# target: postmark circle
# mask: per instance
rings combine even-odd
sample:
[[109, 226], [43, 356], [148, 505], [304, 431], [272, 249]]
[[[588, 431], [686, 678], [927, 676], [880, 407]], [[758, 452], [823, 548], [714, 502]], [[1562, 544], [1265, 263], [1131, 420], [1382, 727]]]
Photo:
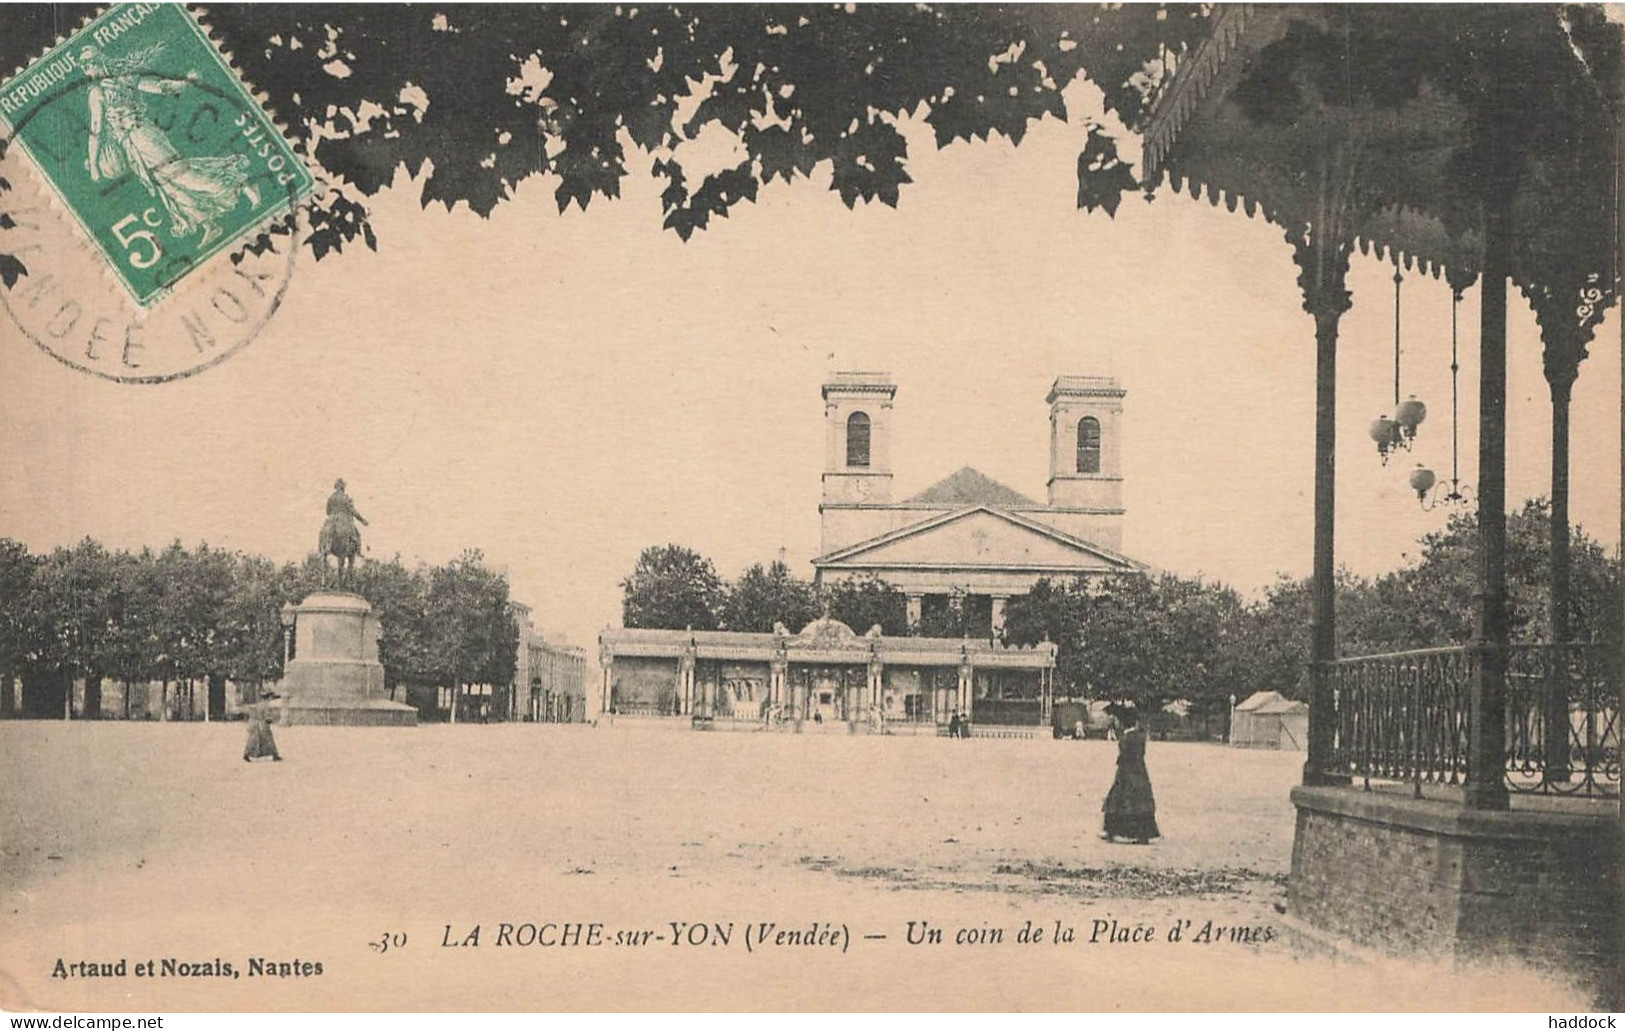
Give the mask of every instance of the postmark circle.
[[[0, 304], [23, 334], [48, 355], [74, 370], [119, 383], [158, 384], [184, 378], [214, 367], [256, 339], [279, 308], [291, 282], [303, 241], [296, 184], [288, 183], [283, 213], [261, 222], [226, 249], [205, 256], [196, 269], [182, 259], [161, 273], [162, 294], [143, 307], [109, 265], [109, 259], [69, 204], [55, 194], [47, 174], [16, 144], [31, 119], [60, 105], [87, 104], [91, 87], [88, 75], [52, 89], [0, 142], [0, 172], [12, 186], [0, 199], [0, 252], [14, 254], [28, 270], [9, 290], [0, 285]], [[155, 263], [163, 252], [165, 219], [156, 209], [164, 200], [145, 182], [156, 203], [124, 216], [120, 238], [130, 240], [135, 258]], [[194, 110], [229, 113], [247, 104], [206, 82], [157, 72], [130, 76], [172, 95], [195, 89], [209, 98]], [[273, 189], [275, 180], [263, 172], [247, 178], [247, 189]], [[172, 170], [156, 163], [140, 171], [161, 176]], [[129, 168], [120, 182], [139, 173]], [[277, 219], [282, 232], [268, 232]], [[246, 110], [235, 122], [251, 121]]]

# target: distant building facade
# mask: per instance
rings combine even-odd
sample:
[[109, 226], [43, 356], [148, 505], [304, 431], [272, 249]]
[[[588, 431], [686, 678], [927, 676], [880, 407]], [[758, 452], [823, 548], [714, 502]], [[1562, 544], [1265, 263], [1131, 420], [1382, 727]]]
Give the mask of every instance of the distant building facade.
[[528, 722], [580, 723], [587, 720], [587, 665], [585, 650], [560, 641], [549, 641], [545, 635], [536, 631], [531, 621], [529, 607], [520, 603], [512, 603], [520, 633], [513, 685], [509, 695], [509, 719]]
[[1124, 390], [1113, 377], [1060, 376], [1045, 399], [1051, 409], [1048, 498], [1040, 503], [966, 466], [908, 499], [894, 500], [891, 428], [896, 386], [887, 372], [837, 372], [824, 384], [826, 457], [822, 480], [820, 555], [813, 561], [819, 583], [868, 574], [882, 578], [907, 595], [910, 624], [918, 625], [923, 613], [960, 593], [992, 631], [1002, 628], [1005, 602], [1028, 592], [1038, 579], [1096, 578], [1145, 570], [1120, 552], [1124, 518], [1121, 437]]
[[919, 726], [934, 732], [960, 715], [982, 724], [1037, 726], [1048, 722], [1057, 647], [1047, 641], [1030, 647], [1006, 647], [991, 640], [884, 636], [877, 627], [862, 635], [827, 615], [794, 634], [781, 625], [772, 633], [609, 628], [600, 637], [601, 709], [604, 714], [729, 720], [760, 723], [765, 727], [844, 723], [879, 729]]

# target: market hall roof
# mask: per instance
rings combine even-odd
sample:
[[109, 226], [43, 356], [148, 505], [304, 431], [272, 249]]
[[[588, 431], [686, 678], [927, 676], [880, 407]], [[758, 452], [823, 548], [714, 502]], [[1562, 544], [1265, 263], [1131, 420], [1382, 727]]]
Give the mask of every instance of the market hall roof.
[[988, 638], [946, 638], [882, 635], [875, 627], [861, 637], [845, 624], [825, 616], [794, 634], [783, 628], [771, 633], [630, 628], [607, 628], [600, 634], [600, 662], [609, 663], [618, 658], [657, 658], [690, 656], [696, 659], [750, 662], [781, 661], [799, 663], [881, 663], [889, 665], [952, 666], [966, 665], [977, 668], [1048, 669], [1054, 666], [1058, 646], [1048, 640], [1030, 645], [1006, 645]]

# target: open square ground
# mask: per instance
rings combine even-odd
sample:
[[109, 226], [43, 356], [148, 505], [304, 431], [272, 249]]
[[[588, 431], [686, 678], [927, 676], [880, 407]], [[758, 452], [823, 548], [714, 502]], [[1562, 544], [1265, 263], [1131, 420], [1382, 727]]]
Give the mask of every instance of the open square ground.
[[[1099, 841], [1099, 803], [1112, 777], [1115, 747], [1103, 742], [723, 734], [604, 726], [433, 726], [405, 729], [278, 727], [285, 763], [242, 763], [243, 724], [8, 723], [0, 725], [4, 907], [0, 933], [0, 990], [7, 1008], [155, 1010], [846, 1008], [857, 1002], [899, 1009], [1559, 1009], [1580, 1004], [1578, 994], [1520, 972], [1333, 956], [1301, 936], [1283, 914], [1294, 818], [1287, 791], [1300, 775], [1301, 754], [1152, 742], [1149, 761], [1164, 839], [1143, 848]], [[73, 964], [122, 961], [123, 976], [80, 977]]]

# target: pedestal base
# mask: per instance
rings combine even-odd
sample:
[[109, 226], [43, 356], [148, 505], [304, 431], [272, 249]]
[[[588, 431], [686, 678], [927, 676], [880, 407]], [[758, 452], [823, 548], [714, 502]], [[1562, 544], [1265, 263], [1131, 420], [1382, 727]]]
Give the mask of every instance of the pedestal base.
[[1619, 1005], [1617, 973], [1622, 925], [1621, 830], [1613, 799], [1542, 809], [1482, 812], [1453, 803], [1337, 787], [1298, 787], [1291, 794], [1298, 811], [1289, 890], [1289, 911], [1312, 927], [1385, 952], [1445, 955], [1462, 960], [1512, 958], [1574, 979], [1596, 992], [1607, 1009]]
[[386, 698], [384, 669], [378, 660], [378, 641], [382, 630], [367, 601], [360, 596], [338, 592], [321, 592], [307, 597], [295, 610], [295, 655], [286, 664], [281, 685], [283, 722], [289, 725], [415, 726], [419, 719], [416, 708]]
[[282, 710], [282, 722], [286, 725], [401, 726], [417, 726], [418, 713], [415, 707], [382, 699], [351, 701], [318, 698], [308, 700], [288, 699]]

